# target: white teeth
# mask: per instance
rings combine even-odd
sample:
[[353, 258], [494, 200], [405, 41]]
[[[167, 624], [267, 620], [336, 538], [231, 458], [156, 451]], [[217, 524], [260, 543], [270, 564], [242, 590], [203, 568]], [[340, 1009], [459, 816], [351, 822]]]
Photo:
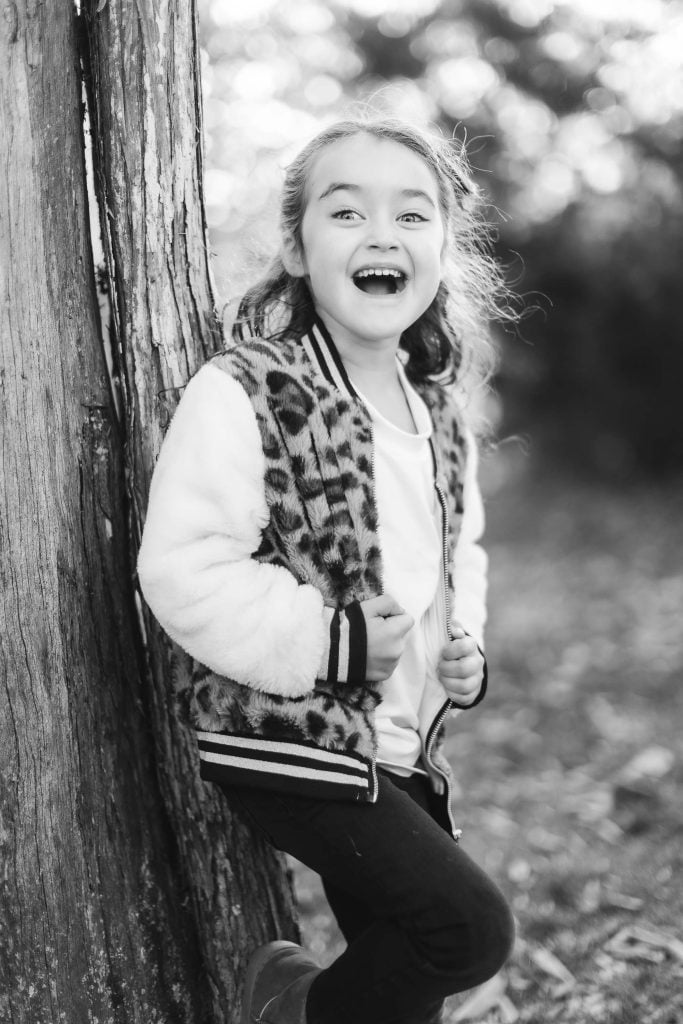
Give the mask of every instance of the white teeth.
[[401, 272], [392, 268], [366, 268], [357, 272], [352, 276], [362, 278], [370, 276], [386, 276], [393, 277], [397, 279], [402, 279], [405, 275]]

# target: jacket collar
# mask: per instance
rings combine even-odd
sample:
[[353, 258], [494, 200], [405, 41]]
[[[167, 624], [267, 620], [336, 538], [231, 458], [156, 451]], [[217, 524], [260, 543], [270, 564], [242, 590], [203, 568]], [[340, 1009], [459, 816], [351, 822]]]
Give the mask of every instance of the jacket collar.
[[310, 329], [302, 338], [302, 344], [311, 362], [320, 372], [326, 381], [350, 398], [358, 399], [359, 396], [348, 375], [338, 350], [327, 328], [320, 317], [316, 315], [315, 319]]
[[[312, 364], [322, 375], [327, 382], [347, 397], [360, 400], [360, 396], [351, 381], [345, 368], [339, 352], [329, 331], [320, 317], [316, 314], [313, 324], [307, 333], [303, 335], [301, 341], [308, 358]], [[433, 401], [432, 393], [434, 385], [421, 385], [411, 382], [426, 403], [431, 408]]]
[[[348, 397], [362, 402], [349, 377], [330, 333], [320, 317], [316, 314], [311, 329], [301, 338], [301, 343], [311, 364], [317, 368], [327, 382]], [[439, 478], [441, 460], [435, 445], [434, 432], [429, 440], [435, 478]], [[433, 400], [433, 388], [419, 387], [418, 391], [431, 412]]]

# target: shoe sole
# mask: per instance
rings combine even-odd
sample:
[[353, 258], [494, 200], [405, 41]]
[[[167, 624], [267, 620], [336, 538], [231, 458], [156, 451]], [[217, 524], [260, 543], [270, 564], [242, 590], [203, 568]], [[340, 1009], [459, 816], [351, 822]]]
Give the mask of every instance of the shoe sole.
[[276, 940], [258, 949], [251, 958], [247, 969], [243, 988], [240, 1024], [258, 1024], [261, 1020], [260, 1016], [254, 1016], [252, 1012], [254, 1008], [252, 1006], [254, 991], [261, 973], [276, 952], [290, 948], [299, 948], [295, 943], [285, 940]]

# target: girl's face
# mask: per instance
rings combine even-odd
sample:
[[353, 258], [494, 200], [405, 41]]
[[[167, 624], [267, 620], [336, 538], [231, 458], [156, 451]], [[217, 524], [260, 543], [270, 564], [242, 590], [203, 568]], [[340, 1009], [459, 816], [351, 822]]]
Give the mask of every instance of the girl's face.
[[373, 347], [397, 346], [402, 332], [419, 318], [433, 300], [440, 284], [445, 233], [436, 178], [422, 158], [402, 144], [361, 133], [329, 144], [314, 161], [308, 181], [307, 204], [302, 223], [303, 252], [298, 251], [292, 239], [285, 245], [285, 264], [290, 273], [306, 277], [319, 315], [337, 342]]

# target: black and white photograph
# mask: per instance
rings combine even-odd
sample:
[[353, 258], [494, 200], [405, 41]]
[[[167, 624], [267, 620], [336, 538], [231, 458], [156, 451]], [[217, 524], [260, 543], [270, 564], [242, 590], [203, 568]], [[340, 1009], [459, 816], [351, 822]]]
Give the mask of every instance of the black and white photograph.
[[2, 0], [0, 31], [0, 1024], [683, 1024], [683, 113], [683, 0]]

